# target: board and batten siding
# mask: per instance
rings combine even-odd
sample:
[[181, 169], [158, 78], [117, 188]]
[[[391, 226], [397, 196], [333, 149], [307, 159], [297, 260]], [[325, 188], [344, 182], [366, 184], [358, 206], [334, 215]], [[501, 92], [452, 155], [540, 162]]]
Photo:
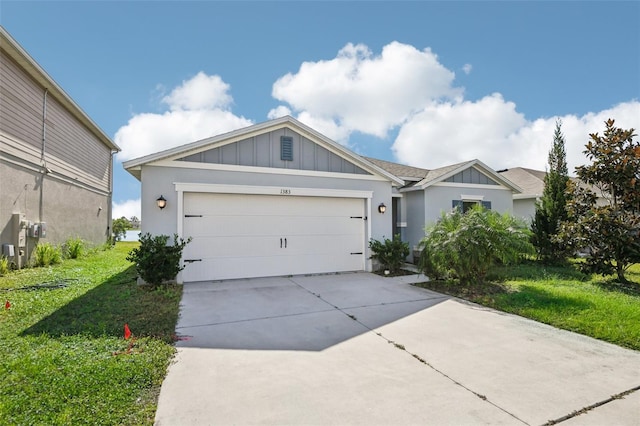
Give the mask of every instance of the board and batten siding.
[[[71, 179], [101, 192], [108, 192], [110, 183], [111, 149], [93, 134], [56, 100], [52, 95], [48, 94], [46, 100], [46, 130], [44, 159], [49, 167]], [[15, 62], [4, 51], [0, 51], [0, 64], [2, 84], [0, 86], [0, 132], [10, 136], [3, 141], [3, 150], [21, 159], [31, 161], [34, 157], [38, 158], [38, 167], [42, 148], [45, 89], [37, 83]]]
[[[354, 164], [292, 130], [287, 128], [284, 128], [262, 134], [236, 142], [186, 156], [177, 161], [182, 161], [232, 165], [316, 171], [342, 173], [370, 175], [369, 173]], [[289, 161], [282, 160], [280, 143], [281, 137], [292, 137], [293, 159]]]

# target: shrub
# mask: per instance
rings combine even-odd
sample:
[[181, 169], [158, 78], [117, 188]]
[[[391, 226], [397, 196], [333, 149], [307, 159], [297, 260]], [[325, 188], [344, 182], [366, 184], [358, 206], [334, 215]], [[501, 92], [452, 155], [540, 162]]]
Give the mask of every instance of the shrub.
[[140, 236], [140, 245], [130, 251], [126, 259], [131, 262], [135, 263], [136, 271], [143, 280], [149, 284], [157, 286], [169, 280], [173, 280], [184, 267], [179, 265], [183, 248], [191, 241], [191, 237], [185, 240], [174, 234], [172, 245], [168, 245], [169, 236], [165, 235], [152, 236], [151, 234], [146, 233]]
[[370, 240], [369, 245], [372, 252], [371, 258], [378, 260], [383, 268], [388, 270], [393, 274], [399, 271], [410, 251], [408, 243], [402, 242], [399, 233], [391, 239], [384, 239], [384, 242], [376, 240]]
[[85, 242], [80, 238], [70, 238], [65, 242], [64, 247], [64, 253], [66, 258], [72, 259], [76, 259], [80, 257], [84, 254], [85, 250]]
[[2, 256], [0, 256], [0, 276], [3, 276], [9, 273], [10, 269], [10, 263], [8, 257]]
[[36, 246], [34, 251], [35, 255], [34, 261], [34, 265], [39, 267], [52, 265], [60, 263], [62, 259], [61, 249], [49, 243], [38, 243]]
[[523, 222], [507, 214], [501, 215], [496, 212], [477, 206], [465, 213], [455, 210], [447, 214], [443, 213], [438, 222], [427, 230], [427, 234], [420, 244], [422, 251], [419, 263], [420, 271], [435, 279], [455, 277], [465, 284], [483, 282], [489, 268], [498, 262], [505, 263], [514, 263], [535, 251], [530, 242], [530, 232]]

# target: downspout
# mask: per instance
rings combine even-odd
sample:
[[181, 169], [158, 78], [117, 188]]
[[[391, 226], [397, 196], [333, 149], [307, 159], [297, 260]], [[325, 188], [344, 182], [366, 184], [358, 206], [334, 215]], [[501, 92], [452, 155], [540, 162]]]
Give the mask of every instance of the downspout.
[[106, 229], [107, 242], [112, 243], [111, 239], [112, 235], [112, 214], [113, 184], [114, 178], [113, 169], [113, 165], [114, 155], [118, 151], [111, 150], [110, 154], [109, 175], [109, 188], [107, 200], [107, 231]]
[[42, 165], [45, 169], [46, 173], [46, 161], [45, 157], [46, 145], [46, 129], [47, 107], [47, 101], [48, 89], [45, 89], [44, 93], [43, 106], [43, 113], [42, 111], [43, 119], [42, 138], [41, 159]]
[[42, 133], [41, 164], [42, 168], [40, 179], [41, 179], [40, 184], [39, 217], [39, 222], [43, 222], [44, 200], [44, 188], [43, 190], [44, 182], [44, 177], [49, 171], [48, 166], [47, 168], [45, 153], [46, 155], [46, 143], [47, 129], [46, 125], [47, 113], [47, 100], [48, 90], [49, 89], [45, 88], [43, 101], [42, 122], [43, 120], [42, 129]]

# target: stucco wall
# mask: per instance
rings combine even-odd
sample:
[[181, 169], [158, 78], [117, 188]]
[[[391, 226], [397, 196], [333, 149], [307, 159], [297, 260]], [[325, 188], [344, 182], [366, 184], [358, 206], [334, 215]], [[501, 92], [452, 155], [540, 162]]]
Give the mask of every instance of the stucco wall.
[[[72, 237], [79, 237], [95, 245], [103, 244], [107, 239], [107, 229], [109, 225], [108, 210], [108, 196], [87, 190], [52, 176], [29, 170], [0, 160], [0, 244], [14, 244], [15, 236], [12, 224], [12, 214], [20, 213], [25, 215], [25, 219], [34, 222], [47, 222], [47, 235], [38, 241], [60, 244]], [[28, 238], [29, 254], [38, 240]]]
[[404, 193], [403, 195], [406, 200], [407, 220], [407, 226], [405, 230], [405, 242], [409, 243], [410, 250], [413, 251], [425, 234], [424, 231], [425, 222], [424, 224], [425, 210], [424, 191], [414, 191]]
[[513, 213], [512, 192], [506, 189], [502, 189], [471, 187], [432, 186], [425, 189], [425, 222], [427, 225], [435, 223], [441, 215], [442, 211], [449, 211], [452, 207], [452, 200], [461, 200], [463, 195], [482, 197], [482, 201], [491, 201], [491, 209], [500, 213]]
[[533, 218], [535, 215], [535, 198], [531, 198], [527, 199], [513, 199], [513, 212], [514, 216], [520, 218], [524, 219], [528, 224], [532, 223]]
[[[142, 190], [141, 199], [142, 233], [173, 235], [177, 229], [177, 211], [178, 201], [174, 183], [200, 183], [255, 186], [269, 186], [287, 188], [316, 188], [367, 191], [373, 191], [373, 197], [371, 201], [371, 213], [368, 219], [371, 223], [371, 238], [380, 239], [384, 236], [390, 236], [392, 231], [392, 217], [390, 209], [384, 214], [378, 213], [377, 207], [381, 202], [388, 206], [392, 205], [391, 182], [352, 178], [348, 179], [309, 176], [283, 175], [271, 173], [260, 173], [206, 170], [149, 166], [143, 166], [141, 174]], [[162, 194], [167, 201], [167, 207], [161, 211], [156, 205], [156, 200]]]

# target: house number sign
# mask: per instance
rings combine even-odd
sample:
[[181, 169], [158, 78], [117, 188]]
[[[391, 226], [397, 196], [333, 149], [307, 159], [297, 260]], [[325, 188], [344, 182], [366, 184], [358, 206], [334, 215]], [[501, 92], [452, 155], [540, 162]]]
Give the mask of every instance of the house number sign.
[[281, 189], [280, 192], [281, 195], [291, 195], [291, 190], [289, 189]]

